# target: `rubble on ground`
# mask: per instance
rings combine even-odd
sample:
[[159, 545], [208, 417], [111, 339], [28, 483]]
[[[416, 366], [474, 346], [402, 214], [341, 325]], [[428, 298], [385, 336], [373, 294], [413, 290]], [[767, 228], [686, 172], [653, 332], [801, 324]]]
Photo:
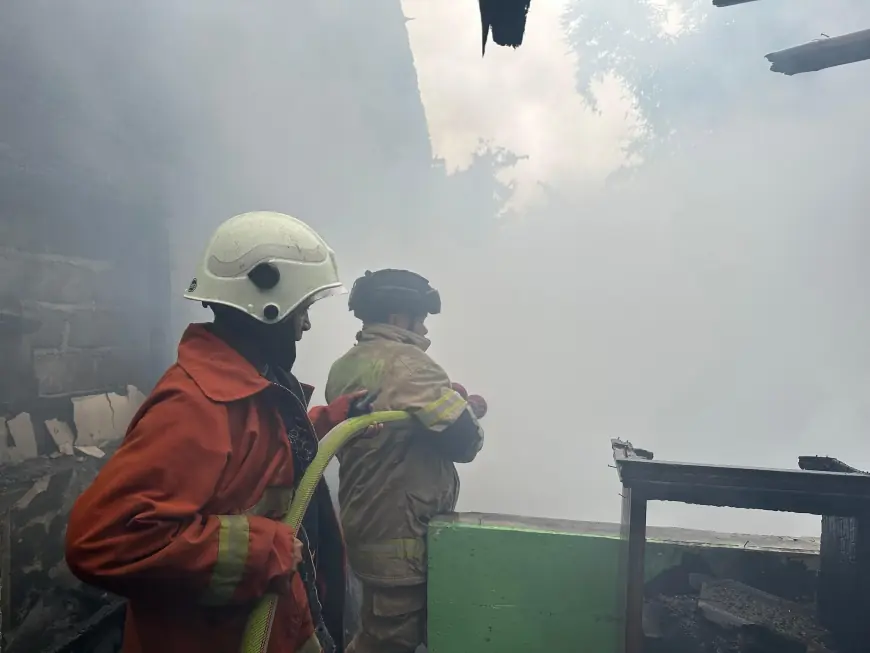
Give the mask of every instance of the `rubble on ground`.
[[828, 632], [818, 621], [814, 602], [789, 600], [755, 588], [734, 579], [720, 579], [701, 573], [689, 573], [689, 584], [681, 584], [674, 593], [661, 592], [663, 588], [660, 583], [656, 593], [647, 596], [644, 609], [645, 650], [651, 653], [840, 653]]

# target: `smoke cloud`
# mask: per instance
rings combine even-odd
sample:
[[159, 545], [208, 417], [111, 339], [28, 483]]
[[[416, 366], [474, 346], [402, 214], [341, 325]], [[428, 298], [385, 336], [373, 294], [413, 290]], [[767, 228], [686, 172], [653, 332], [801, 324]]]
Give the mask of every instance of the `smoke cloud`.
[[[870, 24], [870, 10], [861, 2], [838, 1], [836, 8], [763, 2], [721, 11], [698, 2], [619, 3], [620, 11], [578, 0], [533, 2], [524, 45], [516, 51], [493, 48], [480, 60], [476, 4], [405, 0], [403, 17], [395, 3], [188, 2], [129, 5], [91, 0], [66, 9], [42, 0], [15, 0], [4, 12], [0, 42], [20, 81], [30, 79], [46, 110], [32, 119], [54, 156], [66, 157], [82, 180], [114, 178], [118, 192], [149, 196], [166, 219], [175, 298], [171, 341], [188, 321], [209, 315], [180, 298], [212, 228], [234, 213], [257, 209], [285, 210], [313, 224], [335, 248], [347, 285], [368, 267], [409, 267], [427, 276], [443, 295], [444, 313], [431, 319], [432, 354], [454, 379], [488, 398], [487, 443], [477, 462], [463, 467], [460, 509], [608, 521], [619, 518], [619, 484], [611, 464], [609, 438], [626, 438], [666, 459], [795, 468], [798, 455], [821, 452], [870, 469], [870, 297], [866, 292], [870, 141], [868, 63], [790, 79], [767, 72], [764, 53]], [[302, 343], [297, 373], [322, 389], [330, 363], [353, 343], [357, 325], [341, 299], [329, 299], [312, 309], [313, 328]], [[651, 523], [751, 532], [814, 533], [817, 518], [656, 505]], [[468, 172], [482, 141], [526, 157], [498, 174], [515, 188], [508, 213], [499, 218], [488, 212], [495, 186], [486, 174]], [[113, 248], [111, 233], [82, 235]]]

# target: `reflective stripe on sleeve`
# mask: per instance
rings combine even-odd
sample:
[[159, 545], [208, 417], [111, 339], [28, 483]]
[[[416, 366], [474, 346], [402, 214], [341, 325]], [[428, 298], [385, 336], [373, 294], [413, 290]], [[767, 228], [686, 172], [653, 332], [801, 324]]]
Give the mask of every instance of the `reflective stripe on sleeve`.
[[203, 603], [211, 605], [218, 605], [225, 604], [232, 600], [233, 595], [244, 577], [248, 555], [250, 526], [247, 517], [243, 515], [224, 515], [218, 517], [220, 524], [217, 561], [214, 566], [210, 584], [203, 599]]
[[445, 389], [440, 397], [414, 413], [416, 417], [426, 429], [438, 431], [443, 430], [455, 422], [461, 415], [467, 406], [466, 400], [457, 392], [451, 389]]

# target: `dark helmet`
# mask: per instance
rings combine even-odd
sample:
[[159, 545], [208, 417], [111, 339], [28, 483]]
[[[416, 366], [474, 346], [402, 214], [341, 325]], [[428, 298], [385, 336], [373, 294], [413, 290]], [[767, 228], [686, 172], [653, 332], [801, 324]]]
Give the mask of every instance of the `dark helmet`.
[[431, 287], [428, 280], [420, 275], [406, 270], [384, 269], [373, 272], [368, 271], [354, 282], [349, 298], [348, 307], [362, 321], [374, 321], [391, 314], [406, 314], [415, 315], [438, 314], [441, 310], [441, 301], [439, 292]]

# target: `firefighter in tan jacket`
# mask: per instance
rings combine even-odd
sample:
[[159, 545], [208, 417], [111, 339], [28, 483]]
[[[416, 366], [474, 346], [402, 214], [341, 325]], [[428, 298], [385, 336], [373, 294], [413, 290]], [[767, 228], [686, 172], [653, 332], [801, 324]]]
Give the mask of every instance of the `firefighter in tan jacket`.
[[356, 280], [349, 299], [349, 308], [364, 323], [356, 345], [332, 366], [326, 388], [327, 400], [361, 389], [376, 394], [372, 410], [408, 410], [415, 416], [411, 424], [391, 426], [356, 439], [339, 451], [340, 473], [339, 501], [350, 566], [363, 584], [360, 632], [348, 648], [348, 653], [411, 653], [426, 641], [426, 527], [433, 516], [454, 511], [460, 486], [455, 464], [473, 461], [483, 444], [483, 432], [477, 420], [486, 405], [479, 397], [465, 399], [464, 389], [451, 383], [445, 371], [425, 353], [430, 344], [424, 322], [428, 314], [440, 313], [440, 297], [425, 278], [406, 270], [379, 270]]

